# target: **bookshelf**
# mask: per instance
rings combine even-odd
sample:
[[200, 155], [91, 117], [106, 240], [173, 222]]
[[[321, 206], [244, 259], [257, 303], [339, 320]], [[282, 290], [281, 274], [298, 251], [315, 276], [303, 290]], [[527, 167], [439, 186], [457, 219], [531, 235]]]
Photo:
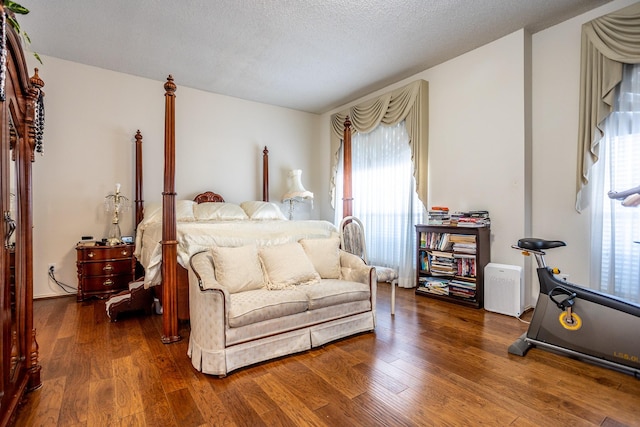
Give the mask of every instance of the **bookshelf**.
[[416, 225], [417, 261], [416, 294], [448, 301], [476, 308], [482, 308], [484, 300], [484, 268], [490, 261], [490, 226], [476, 227], [448, 226], [444, 225]]

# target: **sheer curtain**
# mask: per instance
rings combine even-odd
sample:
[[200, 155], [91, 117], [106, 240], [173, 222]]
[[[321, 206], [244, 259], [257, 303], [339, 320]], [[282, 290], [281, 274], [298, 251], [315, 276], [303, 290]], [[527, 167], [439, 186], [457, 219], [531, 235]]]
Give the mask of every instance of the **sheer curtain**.
[[622, 81], [617, 89], [612, 113], [607, 117], [602, 128], [604, 135], [600, 143], [600, 157], [592, 170], [592, 238], [591, 283], [598, 284], [601, 290], [628, 300], [640, 302], [640, 242], [640, 226], [640, 207], [623, 207], [620, 201], [610, 200], [607, 195], [609, 190], [620, 191], [640, 186], [640, 64], [629, 64], [624, 66]]
[[[399, 287], [415, 287], [415, 224], [423, 222], [424, 209], [416, 194], [410, 146], [405, 121], [393, 126], [379, 126], [369, 133], [357, 133], [352, 138], [352, 179], [353, 215], [359, 218], [364, 224], [369, 264], [397, 268], [399, 272]], [[342, 153], [340, 153], [336, 186], [337, 201], [342, 199]], [[336, 203], [335, 219], [337, 224], [342, 218], [342, 203]]]
[[615, 89], [622, 80], [624, 64], [640, 64], [640, 1], [630, 6], [595, 19], [582, 25], [580, 81], [579, 122], [578, 136], [579, 158], [577, 173], [576, 208], [579, 213], [587, 204], [583, 193], [589, 195], [590, 191], [582, 189], [590, 182], [591, 169], [598, 161], [600, 149], [599, 145], [603, 135], [602, 126], [604, 121], [612, 111], [615, 94]]

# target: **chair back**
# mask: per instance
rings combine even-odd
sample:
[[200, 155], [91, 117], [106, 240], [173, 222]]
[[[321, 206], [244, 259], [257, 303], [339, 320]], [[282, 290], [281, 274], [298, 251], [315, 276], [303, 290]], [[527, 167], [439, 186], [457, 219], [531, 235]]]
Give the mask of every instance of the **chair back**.
[[339, 227], [341, 248], [347, 252], [359, 256], [367, 263], [366, 245], [365, 241], [364, 228], [362, 222], [357, 217], [351, 216], [347, 216], [342, 219]]

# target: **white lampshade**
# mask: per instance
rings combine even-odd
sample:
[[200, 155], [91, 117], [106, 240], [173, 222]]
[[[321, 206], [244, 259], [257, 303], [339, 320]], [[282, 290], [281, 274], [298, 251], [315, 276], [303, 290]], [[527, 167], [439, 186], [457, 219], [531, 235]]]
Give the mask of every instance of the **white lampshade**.
[[283, 202], [292, 200], [313, 199], [314, 196], [312, 192], [306, 190], [302, 184], [301, 179], [302, 170], [296, 169], [289, 172], [289, 184], [287, 192], [283, 195]]

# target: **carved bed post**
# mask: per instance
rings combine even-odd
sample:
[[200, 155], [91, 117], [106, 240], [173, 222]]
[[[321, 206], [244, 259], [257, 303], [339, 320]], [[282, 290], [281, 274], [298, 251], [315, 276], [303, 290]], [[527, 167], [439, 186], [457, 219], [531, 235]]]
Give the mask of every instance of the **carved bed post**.
[[136, 227], [139, 225], [143, 218], [143, 205], [144, 207], [143, 192], [142, 159], [142, 136], [140, 130], [137, 130], [135, 137], [135, 159], [136, 163], [135, 168], [135, 221]]
[[263, 152], [263, 201], [269, 202], [269, 193], [268, 170], [268, 150], [266, 146], [265, 145]]
[[164, 159], [165, 163], [164, 178], [163, 205], [162, 250], [163, 322], [163, 329], [162, 342], [166, 344], [175, 342], [181, 339], [178, 333], [177, 302], [177, 250], [175, 192], [175, 96], [176, 86], [173, 81], [173, 77], [169, 75], [165, 84], [165, 136]]
[[351, 123], [347, 114], [344, 124], [343, 145], [343, 218], [352, 215], [352, 166], [351, 143]]

